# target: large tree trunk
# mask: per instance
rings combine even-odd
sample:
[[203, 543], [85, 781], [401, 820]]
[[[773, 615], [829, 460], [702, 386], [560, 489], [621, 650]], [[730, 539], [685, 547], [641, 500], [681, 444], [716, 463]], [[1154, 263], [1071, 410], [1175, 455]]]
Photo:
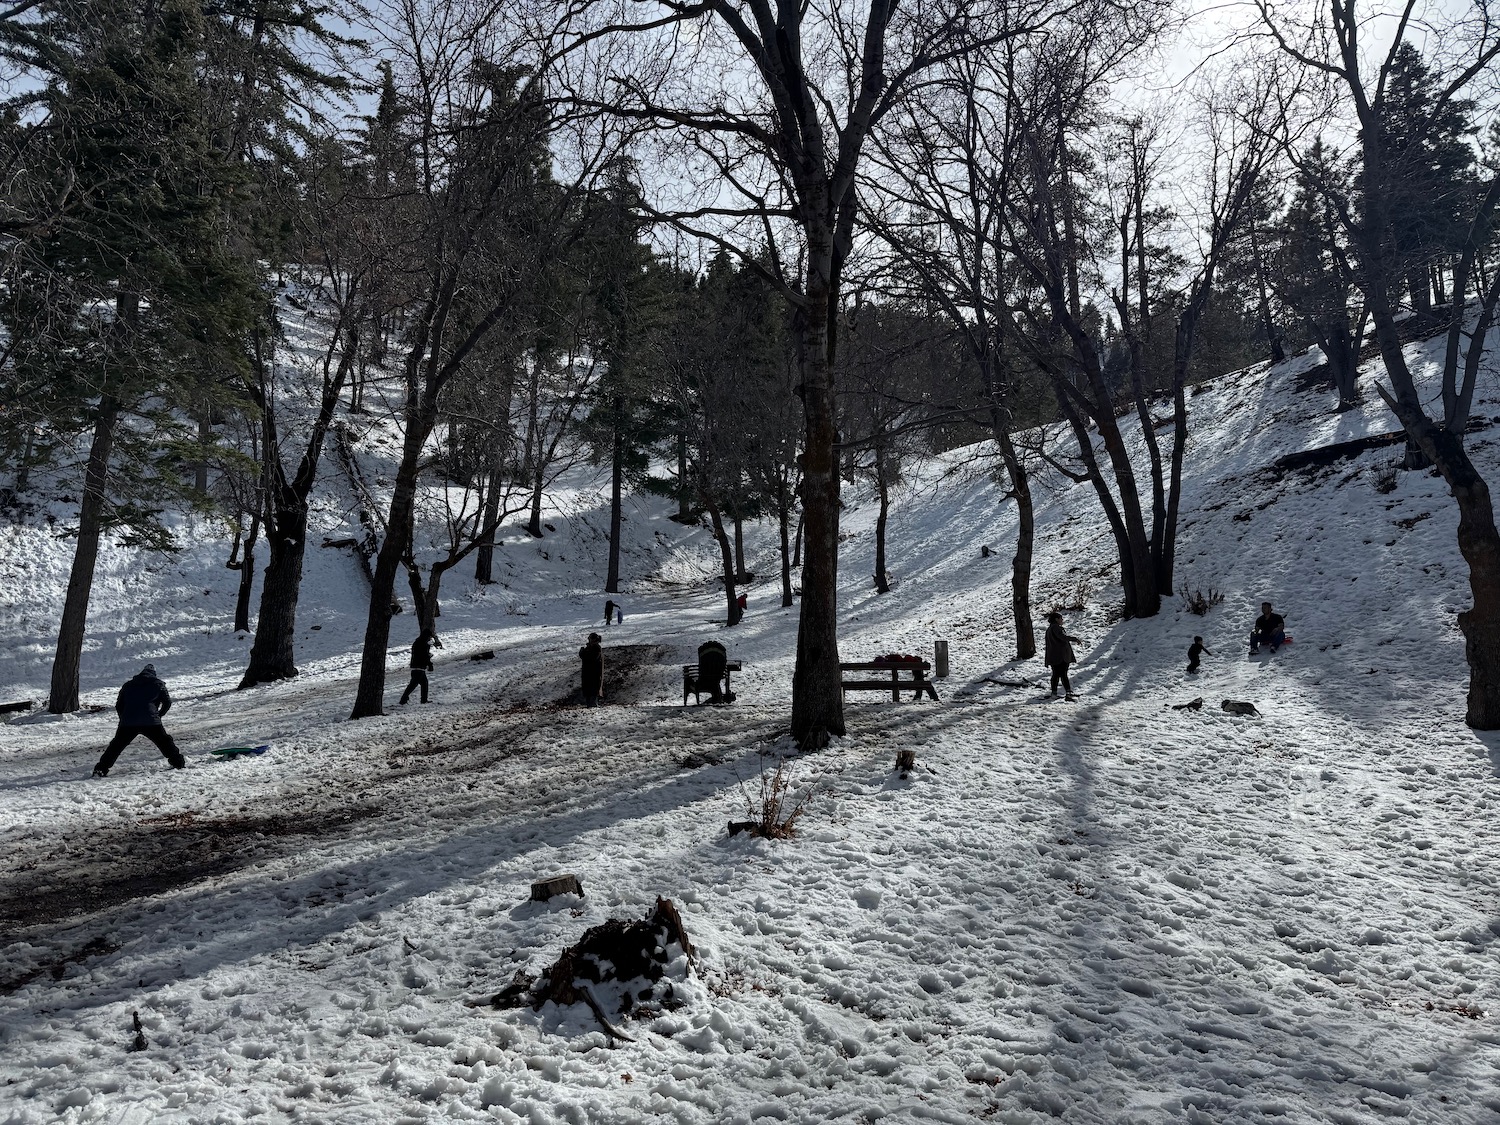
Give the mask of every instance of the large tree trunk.
[[394, 584], [407, 547], [406, 541], [413, 522], [421, 451], [431, 427], [431, 418], [418, 416], [414, 376], [408, 390], [407, 421], [402, 457], [397, 473], [386, 523], [386, 532], [376, 559], [361, 660], [360, 676], [351, 719], [382, 715]]
[[1007, 428], [997, 411], [992, 411], [992, 427], [1012, 485], [1012, 492], [1017, 502], [1018, 524], [1016, 549], [1012, 562], [1012, 612], [1015, 626], [1017, 659], [1028, 659], [1036, 655], [1035, 631], [1029, 600], [1029, 592], [1034, 543], [1034, 509], [1027, 470], [1021, 461]]
[[238, 687], [242, 689], [298, 676], [295, 664], [295, 641], [296, 615], [305, 554], [308, 514], [306, 504], [289, 497], [291, 502], [284, 505], [278, 500], [265, 529], [269, 558], [264, 574], [259, 613], [248, 666]]
[[[808, 221], [806, 306], [799, 313], [799, 361], [805, 420], [802, 492], [805, 543], [797, 650], [794, 673], [791, 735], [801, 750], [825, 747], [830, 736], [845, 734], [837, 629], [837, 590], [840, 478], [838, 473], [836, 408], [831, 365], [830, 317], [833, 294], [833, 232], [828, 225]], [[811, 199], [805, 209], [815, 216], [827, 209]]]
[[51, 677], [48, 711], [53, 714], [64, 714], [78, 710], [82, 645], [85, 639], [87, 614], [104, 517], [110, 458], [121, 405], [112, 395], [105, 394], [99, 403], [85, 476], [76, 546], [65, 597]]
[[260, 514], [257, 510], [252, 516], [248, 532], [244, 535], [242, 552], [239, 567], [240, 572], [234, 619], [235, 632], [250, 632], [249, 616], [255, 573], [255, 547], [260, 528]]
[[606, 580], [604, 589], [605, 593], [618, 593], [619, 588], [622, 518], [622, 497], [624, 454], [624, 435], [621, 416], [624, 407], [622, 395], [615, 395], [612, 402], [613, 428], [610, 536]]
[[726, 625], [731, 627], [737, 625], [743, 616], [739, 606], [736, 585], [736, 575], [730, 540], [723, 523], [718, 505], [706, 490], [699, 490], [710, 516], [714, 536], [720, 548], [723, 580], [726, 597]]

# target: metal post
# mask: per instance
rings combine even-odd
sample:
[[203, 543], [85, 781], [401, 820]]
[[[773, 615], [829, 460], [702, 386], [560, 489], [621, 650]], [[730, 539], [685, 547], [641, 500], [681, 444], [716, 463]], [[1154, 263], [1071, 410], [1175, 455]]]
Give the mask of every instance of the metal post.
[[935, 678], [947, 678], [949, 674], [949, 648], [947, 640], [935, 640], [934, 645], [934, 666]]

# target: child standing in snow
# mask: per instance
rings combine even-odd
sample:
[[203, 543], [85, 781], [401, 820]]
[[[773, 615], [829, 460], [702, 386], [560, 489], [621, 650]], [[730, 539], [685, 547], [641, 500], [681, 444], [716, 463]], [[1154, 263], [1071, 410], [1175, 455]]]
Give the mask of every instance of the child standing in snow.
[[607, 628], [611, 624], [615, 614], [616, 606], [612, 599], [606, 601], [604, 615], [604, 622]]
[[1197, 673], [1199, 669], [1200, 655], [1205, 654], [1212, 655], [1211, 651], [1206, 649], [1201, 636], [1195, 636], [1188, 652], [1189, 663], [1186, 669], [1186, 673]]
[[1045, 634], [1044, 655], [1045, 665], [1052, 670], [1051, 695], [1055, 698], [1060, 681], [1065, 693], [1066, 699], [1071, 700], [1077, 698], [1072, 691], [1067, 672], [1068, 667], [1077, 660], [1071, 644], [1079, 642], [1078, 638], [1065, 634], [1061, 612], [1054, 611], [1047, 616], [1049, 624]]

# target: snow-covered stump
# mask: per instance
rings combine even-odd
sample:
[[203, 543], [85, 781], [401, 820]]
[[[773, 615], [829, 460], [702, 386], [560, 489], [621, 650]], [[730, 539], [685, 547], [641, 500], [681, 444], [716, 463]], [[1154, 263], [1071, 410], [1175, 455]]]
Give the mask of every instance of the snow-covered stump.
[[575, 874], [568, 873], [533, 882], [531, 886], [530, 901], [544, 902], [559, 894], [575, 894], [581, 897], [584, 893], [579, 880]]

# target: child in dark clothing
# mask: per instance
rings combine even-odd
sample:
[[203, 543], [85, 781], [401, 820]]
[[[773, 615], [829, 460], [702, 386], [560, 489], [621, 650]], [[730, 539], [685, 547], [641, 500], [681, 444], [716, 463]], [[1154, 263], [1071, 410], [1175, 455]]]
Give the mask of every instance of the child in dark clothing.
[[1211, 651], [1206, 649], [1201, 636], [1194, 636], [1193, 642], [1188, 651], [1189, 662], [1186, 670], [1189, 674], [1199, 672], [1200, 655], [1205, 654], [1212, 655]]

